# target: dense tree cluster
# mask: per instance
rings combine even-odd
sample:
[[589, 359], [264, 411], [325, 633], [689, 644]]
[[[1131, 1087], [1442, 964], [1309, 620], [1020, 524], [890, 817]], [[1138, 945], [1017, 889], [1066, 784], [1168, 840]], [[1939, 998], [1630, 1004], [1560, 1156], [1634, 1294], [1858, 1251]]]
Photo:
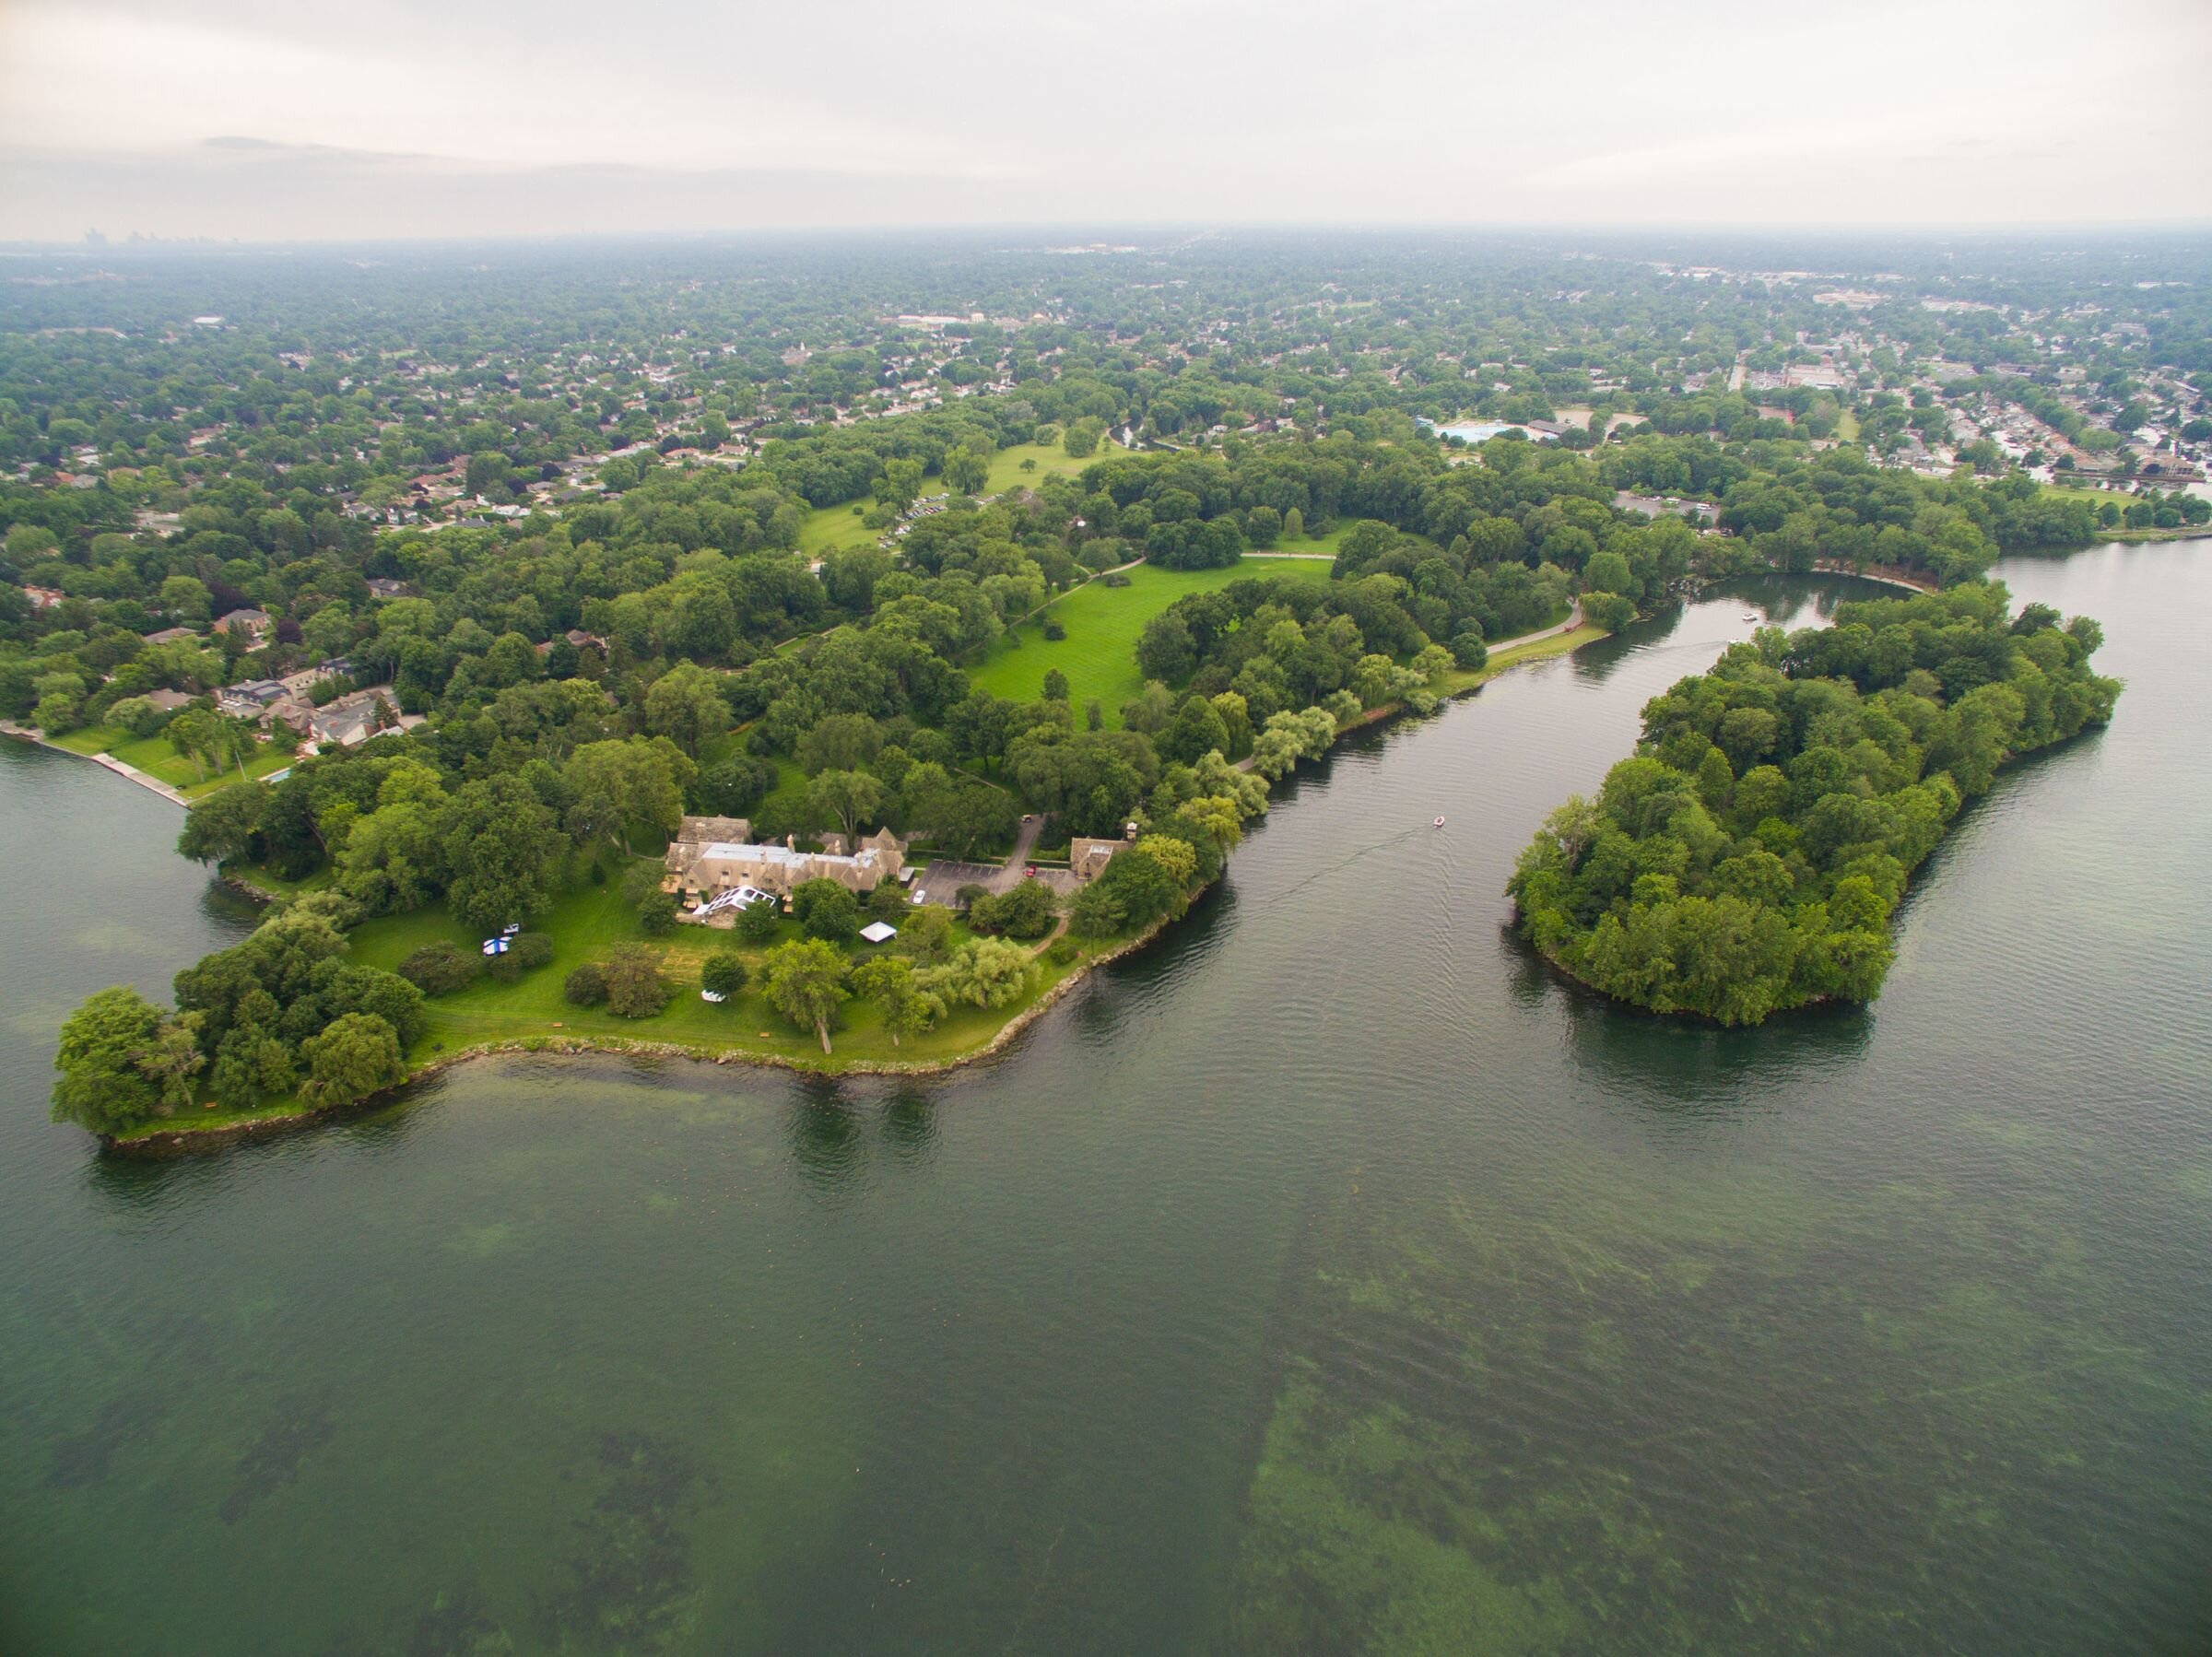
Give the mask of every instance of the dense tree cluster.
[[1913, 871], [1937, 845], [1962, 804], [1986, 792], [2006, 760], [2108, 722], [2121, 687], [2088, 665], [2101, 638], [2095, 622], [2031, 605], [2013, 618], [2002, 586], [1976, 582], [1938, 595], [1842, 605], [1830, 629], [1768, 630], [1646, 705], [1639, 753], [1614, 767], [1595, 800], [1572, 799], [1557, 810], [1522, 855], [1511, 886], [1524, 935], [1580, 979], [1622, 1000], [1660, 1012], [1688, 1012], [1739, 1025], [1819, 999], [1872, 1000], [1891, 960], [1887, 924]]
[[296, 1093], [314, 1103], [347, 1103], [398, 1080], [403, 1052], [423, 1031], [423, 992], [406, 978], [347, 960], [343, 924], [352, 919], [351, 905], [335, 895], [320, 893], [279, 910], [249, 937], [177, 974], [174, 1015], [159, 1010], [126, 988], [105, 990], [88, 1000], [64, 1026], [54, 1098], [54, 1116], [101, 1133], [117, 1133], [190, 1104], [200, 1087], [226, 1110], [243, 1110]]

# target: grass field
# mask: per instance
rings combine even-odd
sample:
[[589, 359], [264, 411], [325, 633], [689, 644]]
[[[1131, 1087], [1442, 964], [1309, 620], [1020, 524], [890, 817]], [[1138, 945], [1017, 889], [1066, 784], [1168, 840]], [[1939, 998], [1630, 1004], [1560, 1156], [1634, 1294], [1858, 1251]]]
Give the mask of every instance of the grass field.
[[2116, 503], [2124, 509], [2130, 498], [2118, 491], [2051, 483], [2039, 485], [2040, 491], [2046, 497], [2063, 501], [2083, 501], [2094, 507], [2109, 500]]
[[[1027, 701], [1041, 696], [1045, 673], [1055, 666], [1069, 679], [1073, 704], [1079, 711], [1092, 698], [1101, 701], [1109, 726], [1119, 726], [1121, 705], [1143, 689], [1143, 677], [1135, 661], [1135, 645], [1146, 623], [1181, 597], [1253, 577], [1325, 582], [1331, 566], [1319, 560], [1246, 558], [1229, 568], [1189, 571], [1160, 570], [1143, 564], [1128, 570], [1129, 585], [1113, 589], [1095, 580], [1071, 592], [995, 643], [984, 664], [970, 671], [971, 684], [1002, 698]], [[1056, 643], [1044, 640], [1042, 618], [1057, 619], [1068, 636]]]
[[[997, 452], [993, 457], [982, 494], [995, 495], [1053, 476], [1072, 476], [1097, 462], [1130, 452], [1110, 442], [1101, 442], [1096, 453], [1082, 459], [1070, 458], [1059, 445], [1023, 444]], [[869, 530], [861, 520], [868, 500], [820, 507], [808, 513], [800, 529], [798, 549], [808, 558], [818, 557], [831, 547], [849, 547], [872, 544], [881, 532]], [[924, 493], [935, 493], [943, 488], [941, 478], [924, 479]], [[1024, 471], [1024, 462], [1036, 463]]]
[[[203, 778], [192, 761], [178, 756], [162, 736], [136, 739], [120, 727], [85, 727], [53, 739], [53, 745], [83, 755], [107, 754], [195, 799], [240, 779], [237, 767]], [[261, 743], [245, 764], [248, 778], [259, 778], [288, 766], [295, 756], [290, 744]]]

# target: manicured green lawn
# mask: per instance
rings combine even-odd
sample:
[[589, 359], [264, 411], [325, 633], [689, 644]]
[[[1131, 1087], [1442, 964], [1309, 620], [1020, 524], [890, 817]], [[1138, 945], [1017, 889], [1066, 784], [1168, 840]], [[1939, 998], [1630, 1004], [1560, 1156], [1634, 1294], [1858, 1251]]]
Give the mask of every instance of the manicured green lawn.
[[2039, 486], [2041, 494], [2063, 502], [2081, 501], [2095, 507], [2112, 500], [2124, 509], [2129, 498], [2121, 492], [2050, 483]]
[[[1126, 456], [1130, 452], [1110, 441], [1101, 441], [1094, 453], [1082, 459], [1069, 456], [1060, 445], [1022, 444], [998, 451], [993, 456], [983, 494], [995, 495], [1016, 488], [1031, 487], [1050, 476], [1073, 476], [1101, 461]], [[1035, 465], [1025, 469], [1024, 462], [1036, 462]], [[931, 480], [924, 487], [935, 487], [936, 480]]]
[[867, 528], [861, 519], [868, 502], [864, 500], [819, 508], [807, 513], [800, 527], [797, 550], [812, 559], [833, 547], [852, 547], [872, 545], [883, 532]]
[[[55, 745], [84, 755], [105, 753], [195, 798], [241, 779], [236, 767], [203, 777], [192, 761], [178, 756], [161, 735], [137, 739], [120, 727], [85, 727], [53, 739]], [[293, 742], [259, 744], [244, 767], [248, 778], [259, 778], [288, 766], [295, 758]]]
[[[1322, 560], [1247, 558], [1225, 569], [1182, 571], [1141, 565], [1125, 571], [1130, 584], [1116, 588], [1095, 580], [1070, 592], [994, 644], [985, 662], [969, 672], [971, 685], [1003, 698], [1030, 701], [1041, 695], [1045, 673], [1055, 666], [1069, 678], [1073, 705], [1079, 711], [1092, 698], [1101, 701], [1109, 726], [1119, 726], [1121, 705], [1142, 690], [1143, 678], [1135, 660], [1135, 645], [1146, 623], [1181, 597], [1252, 577], [1310, 582], [1326, 581], [1331, 566]], [[1056, 643], [1043, 638], [1042, 621], [1046, 617], [1059, 621], [1068, 636]]]

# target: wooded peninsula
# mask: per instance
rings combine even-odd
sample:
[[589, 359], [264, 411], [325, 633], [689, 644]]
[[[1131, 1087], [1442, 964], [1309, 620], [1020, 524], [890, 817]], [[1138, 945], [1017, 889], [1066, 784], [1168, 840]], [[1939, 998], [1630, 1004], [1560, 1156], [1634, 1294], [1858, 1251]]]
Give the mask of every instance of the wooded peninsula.
[[1650, 705], [1641, 750], [1537, 836], [1512, 886], [1525, 936], [1562, 969], [1628, 1003], [1735, 1022], [1879, 989], [1890, 916], [1913, 870], [2006, 760], [2109, 720], [2119, 687], [2089, 671], [2096, 624], [2022, 611], [1984, 577], [2002, 552], [2193, 531], [2212, 506], [2189, 491], [2212, 429], [2184, 374], [2203, 351], [2197, 291], [2006, 266], [2006, 305], [1924, 310], [1957, 279], [1947, 265], [1833, 294], [1788, 275], [1607, 261], [1371, 248], [1347, 265], [1316, 245], [1153, 251], [1148, 284], [1041, 254], [974, 255], [930, 276], [974, 297], [953, 312], [912, 309], [913, 267], [889, 255], [759, 255], [703, 279], [675, 253], [615, 264], [566, 253], [519, 276], [527, 302], [436, 264], [391, 275], [306, 263], [265, 291], [229, 267], [157, 261], [119, 288], [27, 288], [0, 364], [0, 719], [188, 802], [180, 850], [271, 899], [258, 931], [178, 975], [168, 1007], [121, 986], [92, 996], [63, 1028], [53, 1112], [116, 1142], [248, 1126], [357, 1102], [464, 1052], [507, 1045], [642, 1046], [828, 1069], [940, 1066], [986, 1051], [1090, 965], [1171, 923], [1221, 872], [1277, 778], [1379, 716], [1423, 713], [1513, 662], [1574, 646], [1678, 602], [1694, 584], [1766, 570], [1867, 571], [1920, 594], [1844, 606], [1831, 630], [1760, 637]]

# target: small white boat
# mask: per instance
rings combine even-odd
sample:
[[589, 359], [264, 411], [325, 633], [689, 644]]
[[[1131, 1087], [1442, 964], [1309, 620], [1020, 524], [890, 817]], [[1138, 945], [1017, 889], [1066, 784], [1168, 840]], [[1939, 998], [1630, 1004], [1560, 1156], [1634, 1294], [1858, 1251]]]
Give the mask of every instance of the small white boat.
[[1440, 829], [1445, 826], [1445, 817], [1440, 816], [1434, 819], [1433, 827]]
[[1760, 618], [1756, 612], [1747, 612], [1743, 614], [1742, 618], [1745, 622], [1756, 624]]

